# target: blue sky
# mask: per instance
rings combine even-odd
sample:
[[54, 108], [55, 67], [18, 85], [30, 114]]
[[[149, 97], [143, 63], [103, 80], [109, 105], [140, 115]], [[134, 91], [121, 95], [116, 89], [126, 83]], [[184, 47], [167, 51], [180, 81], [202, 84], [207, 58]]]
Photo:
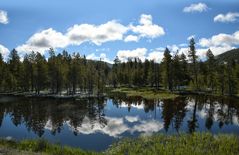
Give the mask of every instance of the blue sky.
[[218, 1], [206, 0], [180, 0], [180, 2], [164, 0], [122, 0], [118, 1], [106, 0], [89, 0], [85, 1], [75, 0], [20, 0], [0, 0], [0, 51], [6, 59], [9, 50], [16, 48], [22, 56], [32, 50], [38, 51], [47, 56], [47, 49], [53, 47], [58, 53], [64, 49], [71, 53], [78, 52], [82, 55], [85, 54], [90, 59], [99, 59], [100, 57], [106, 61], [112, 61], [117, 54], [123, 62], [129, 57], [138, 57], [143, 60], [146, 58], [160, 61], [162, 57], [162, 52], [165, 47], [169, 47], [172, 51], [187, 52], [188, 37], [193, 36], [197, 43], [198, 54], [203, 58], [207, 49], [211, 48], [215, 55], [219, 54], [225, 51], [239, 46], [239, 4], [238, 0], [222, 0]]

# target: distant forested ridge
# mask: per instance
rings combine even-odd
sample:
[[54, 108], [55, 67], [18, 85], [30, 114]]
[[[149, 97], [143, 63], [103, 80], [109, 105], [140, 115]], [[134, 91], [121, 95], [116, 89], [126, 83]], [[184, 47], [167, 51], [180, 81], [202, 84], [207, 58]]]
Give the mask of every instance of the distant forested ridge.
[[77, 53], [71, 55], [65, 50], [61, 53], [56, 55], [55, 51], [52, 49], [49, 50], [49, 58], [47, 59], [39, 53], [34, 51], [29, 54], [25, 55], [23, 60], [21, 62], [17, 51], [14, 49], [10, 52], [8, 60], [4, 62], [1, 53], [0, 56], [0, 92], [35, 92], [37, 95], [44, 91], [54, 94], [75, 94], [79, 92], [83, 92], [91, 94], [99, 94], [104, 92], [106, 87], [119, 87], [123, 86], [132, 87], [152, 87], [156, 89], [165, 89], [171, 91], [191, 90], [196, 91], [204, 91], [217, 94], [226, 95], [234, 95], [239, 93], [239, 49], [237, 49], [227, 52], [215, 57], [209, 48], [206, 54], [207, 59], [203, 61], [199, 59], [195, 47], [194, 39], [190, 39], [188, 52], [180, 54], [178, 52], [173, 55], [167, 47], [164, 52], [164, 57], [161, 63], [157, 63], [152, 60], [146, 60], [143, 62], [138, 58], [130, 59], [126, 62], [121, 62], [117, 55], [113, 65], [100, 61], [87, 60], [85, 56], [81, 56]]
[[223, 53], [217, 56], [216, 55], [216, 60], [219, 62], [231, 61], [232, 60], [237, 61], [235, 62], [239, 63], [239, 49], [237, 48], [238, 49], [233, 49], [229, 51]]

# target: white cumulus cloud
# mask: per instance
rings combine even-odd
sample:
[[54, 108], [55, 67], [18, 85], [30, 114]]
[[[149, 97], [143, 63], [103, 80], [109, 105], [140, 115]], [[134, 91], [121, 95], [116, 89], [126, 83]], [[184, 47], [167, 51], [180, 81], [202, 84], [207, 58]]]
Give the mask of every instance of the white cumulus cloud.
[[199, 52], [202, 57], [206, 57], [206, 52], [208, 48], [210, 48], [214, 55], [218, 55], [230, 50], [234, 49], [235, 47], [239, 46], [239, 31], [237, 31], [232, 34], [219, 33], [219, 34], [211, 36], [212, 37], [207, 38], [203, 38], [199, 39], [199, 43], [198, 44], [200, 47], [200, 49], [198, 49]]
[[[236, 47], [230, 46], [213, 46], [209, 47], [211, 51], [212, 51], [214, 55], [218, 55], [230, 50], [234, 49]], [[204, 53], [206, 57], [206, 53], [207, 49], [203, 50], [206, 52]]]
[[0, 44], [0, 52], [2, 55], [4, 57], [2, 58], [6, 60], [10, 52], [9, 49], [4, 46]]
[[125, 62], [129, 59], [138, 58], [143, 61], [144, 61], [146, 57], [147, 49], [145, 48], [136, 48], [138, 49], [130, 50], [119, 50], [117, 54], [117, 55], [122, 62]]
[[139, 38], [138, 36], [133, 35], [130, 35], [126, 36], [127, 37], [123, 40], [126, 42], [138, 42]]
[[218, 15], [214, 17], [214, 22], [223, 22], [224, 23], [229, 22], [233, 22], [237, 21], [239, 17], [239, 13], [237, 12], [232, 13], [234, 12], [232, 12], [230, 12], [226, 14], [218, 14]]
[[153, 51], [149, 53], [147, 58], [148, 60], [152, 60], [159, 63], [161, 62], [164, 56], [164, 52], [162, 49], [161, 51], [156, 49], [156, 50]]
[[98, 46], [106, 42], [119, 41], [119, 40], [127, 42], [133, 41], [137, 42], [139, 39], [144, 37], [152, 39], [161, 36], [165, 34], [164, 30], [160, 25], [153, 24], [151, 15], [142, 14], [139, 21], [139, 25], [124, 25], [115, 20], [112, 20], [100, 25], [86, 24], [77, 24], [67, 29], [66, 33], [59, 32], [51, 28], [43, 30], [34, 34], [27, 40], [25, 44], [19, 45], [17, 48], [18, 51], [23, 54], [33, 51], [37, 51], [43, 54], [50, 48], [64, 48], [71, 45], [75, 45], [78, 46], [86, 42], [94, 44]]
[[165, 31], [164, 31], [163, 27], [159, 26], [160, 25], [153, 24], [152, 20], [153, 20], [151, 15], [142, 14], [139, 21], [140, 25], [137, 25], [135, 26], [131, 24], [129, 27], [133, 32], [139, 35], [139, 37], [154, 38], [159, 37], [165, 35]]
[[94, 25], [87, 24], [75, 25], [73, 27], [69, 28], [67, 33], [66, 35], [69, 39], [72, 44], [79, 45], [84, 42], [86, 42], [88, 41], [93, 43], [97, 45], [101, 45], [103, 43], [111, 41], [121, 40], [123, 39], [123, 35], [127, 32], [128, 28], [114, 20], [98, 26]]
[[[129, 58], [130, 59], [138, 58], [143, 62], [146, 60], [144, 59], [152, 60], [158, 63], [160, 63], [162, 60], [164, 56], [164, 52], [165, 48], [161, 47], [159, 48], [151, 49], [149, 50], [145, 48], [138, 48], [131, 50], [119, 50], [117, 54], [117, 55], [122, 62], [127, 62]], [[175, 52], [180, 48], [175, 45], [171, 45], [173, 46], [168, 46], [169, 49], [173, 52], [173, 51]], [[133, 106], [135, 105], [130, 105]], [[186, 47], [185, 49], [187, 49]]]
[[191, 4], [191, 5], [184, 8], [183, 11], [183, 12], [187, 13], [196, 12], [203, 12], [208, 10], [208, 6], [204, 3], [199, 3], [195, 4]]
[[108, 63], [113, 64], [113, 61], [110, 60], [105, 53], [102, 53], [98, 56], [94, 54], [96, 53], [92, 53], [88, 55], [87, 54], [86, 59], [93, 60], [98, 60], [99, 61], [100, 60]]
[[0, 23], [4, 24], [8, 24], [9, 20], [8, 21], [8, 16], [6, 11], [0, 10]]
[[239, 45], [239, 31], [236, 31], [236, 32], [232, 34], [228, 34], [222, 33], [215, 35], [210, 38], [203, 38], [199, 40], [199, 44], [203, 47], [218, 46], [228, 46]]
[[25, 52], [36, 51], [42, 53], [40, 54], [44, 54], [44, 52], [50, 48], [62, 48], [66, 47], [69, 43], [68, 38], [64, 36], [61, 32], [57, 32], [57, 31], [51, 28], [50, 28], [37, 33], [36, 33], [32, 36], [29, 39], [26, 43], [16, 48], [20, 53], [20, 54]]

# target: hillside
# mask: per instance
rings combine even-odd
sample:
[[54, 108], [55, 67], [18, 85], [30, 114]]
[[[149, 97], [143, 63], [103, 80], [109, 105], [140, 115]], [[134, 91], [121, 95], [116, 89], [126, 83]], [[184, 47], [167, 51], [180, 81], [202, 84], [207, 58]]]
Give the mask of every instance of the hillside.
[[221, 54], [216, 57], [217, 61], [220, 62], [233, 60], [237, 60], [238, 63], [239, 61], [239, 48], [235, 49], [234, 49]]

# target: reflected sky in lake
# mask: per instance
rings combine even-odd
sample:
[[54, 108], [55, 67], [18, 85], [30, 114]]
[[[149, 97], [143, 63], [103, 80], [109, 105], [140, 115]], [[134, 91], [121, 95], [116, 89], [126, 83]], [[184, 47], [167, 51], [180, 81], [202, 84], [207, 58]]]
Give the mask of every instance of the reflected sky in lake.
[[106, 99], [68, 100], [36, 99], [17, 98], [2, 96], [0, 99], [0, 137], [11, 137], [15, 139], [36, 138], [42, 137], [50, 141], [76, 147], [81, 147], [82, 149], [99, 151], [107, 149], [109, 145], [125, 137], [136, 137], [142, 135], [150, 135], [154, 133], [170, 134], [191, 133], [197, 131], [205, 131], [215, 133], [231, 133], [239, 135], [239, 101], [234, 99], [218, 99], [210, 97], [189, 96], [185, 97], [181, 97], [174, 100], [163, 100], [151, 101], [138, 98], [115, 97]]

